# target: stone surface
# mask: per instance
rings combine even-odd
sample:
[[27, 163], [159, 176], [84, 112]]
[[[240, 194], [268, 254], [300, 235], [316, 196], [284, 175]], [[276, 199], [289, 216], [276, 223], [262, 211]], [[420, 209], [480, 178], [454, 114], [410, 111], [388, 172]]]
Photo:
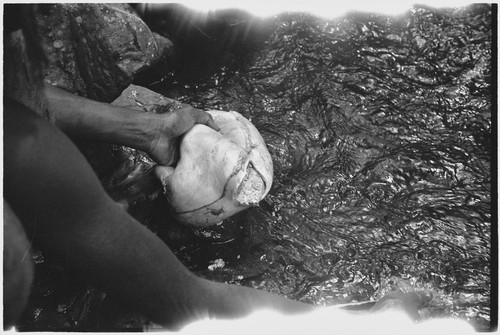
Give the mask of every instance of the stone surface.
[[[184, 135], [180, 145], [180, 158], [175, 167], [160, 167], [156, 169], [158, 178], [162, 181], [165, 194], [176, 218], [180, 222], [194, 226], [206, 226], [213, 225], [259, 202], [270, 190], [273, 177], [272, 159], [258, 130], [245, 118], [237, 112], [209, 111], [220, 128], [218, 132], [204, 125], [196, 125]], [[118, 169], [108, 188], [111, 193], [118, 191], [126, 196], [128, 202], [141, 198], [153, 198], [157, 190], [152, 185], [149, 172], [153, 164], [140, 152], [127, 150], [128, 159], [124, 162], [123, 169]], [[142, 87], [131, 84], [112, 104], [144, 112], [164, 113], [186, 106], [185, 105]]]
[[157, 167], [157, 173], [164, 186], [164, 190], [178, 220], [185, 224], [196, 226], [208, 226], [216, 224], [237, 213], [261, 201], [271, 188], [273, 173], [272, 159], [258, 130], [245, 118], [237, 112], [209, 111], [215, 122], [220, 128], [219, 132], [204, 125], [196, 125], [184, 135], [180, 144], [180, 158], [175, 167]]
[[[113, 156], [118, 163], [114, 167], [112, 174], [103, 176], [103, 180], [106, 191], [117, 201], [125, 200], [129, 205], [142, 200], [153, 199], [161, 192], [161, 185], [152, 170], [156, 163], [151, 160], [145, 153], [135, 149], [122, 146], [113, 146]], [[188, 106], [175, 100], [163, 96], [157, 93], [143, 87], [135, 85], [129, 85], [112, 104], [117, 106], [135, 110], [139, 112], [147, 112], [160, 114], [165, 113]]]
[[176, 100], [168, 98], [141, 86], [135, 85], [132, 84], [122, 91], [119, 97], [117, 97], [111, 104], [118, 106], [144, 112], [152, 112], [160, 114], [189, 106]]
[[172, 69], [173, 45], [169, 40], [152, 32], [127, 4], [87, 4], [61, 3], [47, 6], [37, 16], [41, 38], [49, 58], [49, 65], [45, 72], [45, 81], [71, 92], [99, 101], [110, 102], [118, 96], [133, 80], [137, 74], [155, 65], [164, 72]]

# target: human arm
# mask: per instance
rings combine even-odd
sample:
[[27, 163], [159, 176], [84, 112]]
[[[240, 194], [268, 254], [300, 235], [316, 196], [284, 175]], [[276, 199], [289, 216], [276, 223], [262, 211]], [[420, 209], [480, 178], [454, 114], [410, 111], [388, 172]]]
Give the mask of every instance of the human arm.
[[33, 236], [33, 242], [46, 256], [56, 260], [83, 281], [90, 282], [106, 289], [155, 322], [174, 329], [196, 319], [208, 317], [225, 319], [243, 316], [262, 308], [268, 308], [290, 313], [310, 310], [312, 306], [292, 301], [273, 294], [238, 286], [215, 283], [195, 276], [180, 262], [166, 244], [153, 233], [118, 207], [105, 191], [86, 160], [70, 140], [56, 128], [18, 104], [8, 102], [4, 107], [4, 196], [21, 221], [29, 236]]
[[[155, 322], [171, 328], [176, 329], [198, 319], [228, 319], [246, 316], [254, 312], [266, 309], [288, 314], [302, 313], [317, 310], [314, 306], [293, 301], [277, 295], [245, 287], [212, 282], [196, 276], [185, 267], [163, 241], [124, 211], [120, 209], [106, 193], [88, 163], [72, 142], [57, 129], [17, 103], [5, 103], [4, 111], [4, 197], [22, 223], [33, 242], [46, 256], [58, 261], [81, 280], [93, 283], [106, 289]], [[418, 305], [429, 300], [429, 296], [413, 293], [398, 295], [392, 295], [380, 300], [371, 311], [383, 311], [393, 308], [405, 310], [414, 319], [418, 319]]]
[[70, 136], [83, 137], [131, 147], [148, 153], [153, 159], [162, 165], [171, 165], [176, 161], [175, 144], [178, 137], [188, 130], [195, 124], [204, 124], [214, 129], [219, 130], [209, 113], [190, 107], [180, 109], [173, 112], [164, 114], [142, 113], [129, 109], [95, 101], [75, 95], [49, 84], [45, 84], [45, 92], [49, 105], [49, 112], [55, 121], [55, 125]]

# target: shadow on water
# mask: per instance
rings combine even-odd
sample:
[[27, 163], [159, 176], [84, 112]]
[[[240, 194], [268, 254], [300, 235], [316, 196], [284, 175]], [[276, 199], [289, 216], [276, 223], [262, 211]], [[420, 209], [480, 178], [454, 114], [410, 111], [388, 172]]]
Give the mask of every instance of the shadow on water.
[[[236, 110], [251, 120], [263, 135], [274, 161], [275, 177], [272, 191], [259, 205], [211, 229], [194, 230], [175, 224], [165, 227], [162, 223], [169, 219], [161, 197], [149, 202], [139, 202], [130, 208], [132, 214], [163, 238], [190, 269], [207, 278], [263, 289], [316, 305], [328, 305], [376, 299], [395, 291], [428, 290], [435, 297], [421, 312], [426, 317], [457, 316], [471, 321], [478, 330], [489, 330], [491, 299], [491, 202], [492, 108], [491, 83], [492, 49], [491, 6], [474, 5], [464, 8], [443, 10], [415, 7], [400, 17], [354, 13], [333, 20], [319, 19], [306, 14], [284, 14], [268, 19], [257, 19], [240, 12], [217, 13], [208, 18], [177, 9], [168, 17], [150, 18], [148, 23], [156, 30], [172, 38], [179, 47], [179, 65], [173, 74], [159, 79], [147, 74], [138, 79], [139, 83], [167, 96], [203, 109]], [[138, 330], [148, 321], [112, 305], [114, 301], [94, 288], [79, 288], [64, 297], [72, 301], [54, 306], [65, 329], [78, 330]], [[56, 298], [49, 278], [39, 282], [38, 294]], [[52, 329], [48, 326], [31, 326], [37, 312], [36, 301], [24, 329]], [[50, 264], [42, 264], [56, 271]]]

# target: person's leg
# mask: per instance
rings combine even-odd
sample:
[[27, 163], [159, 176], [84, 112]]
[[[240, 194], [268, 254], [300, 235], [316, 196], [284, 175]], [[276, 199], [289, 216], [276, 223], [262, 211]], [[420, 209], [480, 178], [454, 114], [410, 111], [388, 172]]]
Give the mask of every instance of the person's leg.
[[3, 237], [4, 244], [3, 255], [3, 291], [4, 321], [4, 330], [14, 326], [24, 309], [28, 299], [33, 279], [34, 266], [31, 258], [30, 249], [30, 244], [27, 239], [24, 229], [16, 216], [8, 204], [4, 200], [3, 217]]
[[[90, 166], [75, 146], [64, 134], [44, 120], [17, 104], [7, 103], [4, 109], [4, 195], [24, 226], [29, 236], [33, 236], [35, 244], [47, 255], [56, 259], [64, 266], [84, 280], [100, 285], [113, 292], [156, 321], [166, 324], [191, 318], [189, 309], [195, 306], [189, 293], [190, 289], [196, 292], [199, 288], [198, 278], [192, 275], [176, 258], [166, 245], [151, 232], [118, 207], [116, 203], [107, 195]], [[183, 304], [182, 308], [174, 304]]]
[[191, 319], [209, 315], [219, 317], [241, 316], [263, 305], [290, 312], [308, 310], [310, 306], [290, 301], [281, 297], [242, 287], [218, 284], [203, 280], [190, 273], [159, 238], [117, 206], [105, 192], [91, 168], [79, 151], [66, 136], [47, 122], [17, 103], [5, 103], [4, 111], [4, 195], [23, 224], [29, 236], [33, 236], [37, 246], [49, 256], [53, 257], [84, 280], [95, 283], [115, 293], [154, 321], [166, 325], [179, 325]]

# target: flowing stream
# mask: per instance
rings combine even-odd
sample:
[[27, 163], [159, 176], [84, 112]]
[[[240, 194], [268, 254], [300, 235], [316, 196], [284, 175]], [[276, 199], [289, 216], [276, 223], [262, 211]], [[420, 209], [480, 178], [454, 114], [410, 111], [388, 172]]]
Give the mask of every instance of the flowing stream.
[[[189, 82], [172, 81], [155, 85], [156, 90], [202, 109], [236, 110], [251, 120], [263, 135], [274, 161], [275, 179], [271, 192], [260, 205], [239, 218], [240, 230], [229, 234], [226, 228], [200, 232], [220, 245], [229, 244], [204, 259], [213, 266], [200, 272], [207, 277], [269, 290], [303, 301], [324, 305], [377, 299], [390, 291], [429, 290], [435, 297], [423, 312], [428, 316], [459, 316], [476, 322], [478, 328], [487, 327], [490, 307], [491, 151], [491, 7], [483, 5], [443, 11], [417, 6], [401, 17], [353, 13], [334, 20], [319, 19], [306, 14], [283, 14], [274, 18], [267, 28], [270, 32], [263, 43], [240, 62], [225, 64], [212, 76]], [[218, 269], [212, 262], [220, 257], [226, 266]], [[193, 269], [202, 268], [197, 257]]]
[[[387, 293], [426, 290], [434, 297], [421, 312], [424, 317], [456, 316], [469, 320], [479, 330], [488, 330], [490, 320], [491, 268], [491, 209], [492, 101], [491, 80], [492, 53], [491, 6], [474, 5], [470, 7], [440, 10], [417, 6], [399, 17], [353, 13], [334, 19], [320, 19], [307, 14], [283, 14], [257, 22], [236, 17], [230, 25], [236, 34], [225, 36], [232, 47], [200, 50], [196, 59], [196, 44], [174, 73], [146, 86], [164, 95], [203, 109], [236, 110], [252, 121], [265, 139], [273, 159], [275, 171], [274, 184], [268, 196], [256, 207], [237, 215], [218, 226], [208, 229], [189, 229], [173, 222], [165, 211], [164, 198], [139, 202], [130, 208], [131, 214], [159, 234], [191, 270], [206, 278], [267, 290], [316, 305], [329, 305], [379, 299]], [[61, 286], [61, 270], [48, 264], [41, 272], [22, 329], [92, 330], [138, 328], [146, 321], [118, 308], [106, 308], [106, 294], [92, 287], [77, 286], [63, 274]], [[204, 38], [215, 41], [211, 31], [200, 29]], [[35, 261], [44, 265], [43, 256], [36, 254]], [[113, 319], [114, 326], [105, 323], [104, 319]]]

